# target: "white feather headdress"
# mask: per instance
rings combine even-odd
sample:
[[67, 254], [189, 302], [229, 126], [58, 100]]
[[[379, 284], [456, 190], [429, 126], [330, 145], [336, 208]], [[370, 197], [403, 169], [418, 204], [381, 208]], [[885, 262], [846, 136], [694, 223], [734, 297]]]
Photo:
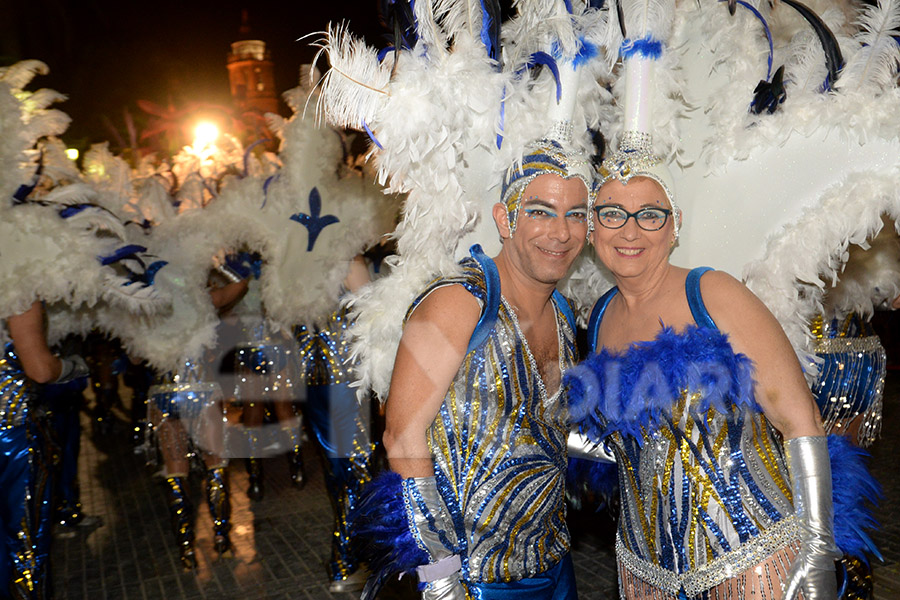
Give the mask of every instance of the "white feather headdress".
[[330, 30], [321, 44], [331, 65], [324, 82], [318, 110], [336, 125], [366, 131], [372, 140], [371, 153], [381, 180], [387, 182], [391, 191], [409, 193], [396, 233], [399, 255], [392, 261], [392, 275], [368, 286], [353, 298], [355, 351], [361, 362], [358, 371], [363, 389], [371, 389], [385, 399], [404, 315], [413, 298], [432, 277], [457, 273], [457, 260], [465, 250], [459, 243], [467, 236], [491, 249], [497, 237], [489, 217], [489, 207], [499, 200], [500, 185], [507, 170], [522, 157], [528, 143], [545, 135], [557, 119], [548, 108], [556, 102], [558, 64], [583, 63], [581, 83], [571, 120], [575, 131], [574, 146], [584, 150], [591, 149], [587, 128], [597, 125], [602, 98], [609, 96], [596, 80], [608, 70], [603, 60], [595, 60], [607, 23], [601, 14], [579, 2], [549, 1], [519, 1], [517, 16], [503, 25], [500, 40], [485, 33], [486, 9], [482, 2], [446, 1], [415, 2], [417, 38], [408, 45], [382, 55], [352, 37], [342, 26]]

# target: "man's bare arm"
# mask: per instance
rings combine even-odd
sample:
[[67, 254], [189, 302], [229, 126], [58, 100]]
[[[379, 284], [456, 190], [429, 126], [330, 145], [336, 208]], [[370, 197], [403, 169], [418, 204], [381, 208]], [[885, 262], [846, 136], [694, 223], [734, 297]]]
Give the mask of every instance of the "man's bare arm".
[[59, 377], [61, 370], [61, 362], [50, 350], [47, 344], [44, 329], [44, 314], [42, 304], [36, 300], [27, 311], [7, 318], [7, 327], [23, 369], [28, 378], [38, 383], [46, 383], [54, 381]]
[[465, 357], [467, 347], [481, 313], [479, 302], [459, 284], [438, 288], [423, 300], [407, 321], [395, 361], [389, 396], [386, 405], [386, 424], [384, 442], [391, 468], [403, 477], [428, 477], [434, 475], [433, 464], [426, 437], [427, 432], [438, 413], [444, 398]]

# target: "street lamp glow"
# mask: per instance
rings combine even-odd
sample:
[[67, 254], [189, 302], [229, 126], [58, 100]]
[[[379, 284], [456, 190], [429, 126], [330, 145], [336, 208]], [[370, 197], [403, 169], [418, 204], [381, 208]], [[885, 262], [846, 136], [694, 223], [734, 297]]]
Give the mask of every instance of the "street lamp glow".
[[204, 121], [197, 124], [194, 131], [195, 138], [194, 143], [194, 147], [200, 149], [214, 143], [219, 135], [218, 127], [213, 123]]
[[75, 162], [79, 157], [79, 150], [76, 148], [66, 148], [65, 153], [67, 158]]

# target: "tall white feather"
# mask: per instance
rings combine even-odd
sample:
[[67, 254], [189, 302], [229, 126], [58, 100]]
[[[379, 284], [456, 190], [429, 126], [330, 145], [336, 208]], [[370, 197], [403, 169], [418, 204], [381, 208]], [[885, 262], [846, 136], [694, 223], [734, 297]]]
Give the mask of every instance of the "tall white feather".
[[856, 23], [861, 29], [854, 38], [860, 45], [860, 49], [846, 63], [836, 84], [837, 88], [844, 92], [858, 91], [863, 93], [876, 94], [897, 85], [897, 76], [900, 65], [900, 45], [897, 41], [900, 36], [900, 0], [879, 0], [877, 6], [864, 6]]
[[387, 100], [392, 60], [387, 58], [379, 63], [376, 50], [368, 47], [362, 39], [353, 37], [344, 26], [333, 26], [328, 29], [323, 40], [319, 41], [320, 53], [327, 52], [330, 68], [324, 78], [317, 108], [319, 114], [327, 113], [330, 122], [337, 126], [363, 130], [365, 122], [369, 127]]
[[675, 9], [675, 1], [667, 0], [619, 0], [622, 4], [623, 13], [625, 18], [626, 32], [629, 39], [636, 40], [649, 36], [665, 42], [671, 31]]

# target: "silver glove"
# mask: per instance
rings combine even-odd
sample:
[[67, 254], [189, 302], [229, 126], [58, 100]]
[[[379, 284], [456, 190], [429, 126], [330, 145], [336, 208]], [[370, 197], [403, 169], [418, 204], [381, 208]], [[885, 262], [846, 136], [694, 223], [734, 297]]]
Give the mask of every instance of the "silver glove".
[[89, 376], [89, 370], [85, 361], [80, 355], [72, 355], [65, 358], [60, 358], [61, 366], [61, 370], [59, 376], [51, 383], [58, 384], [63, 384], [79, 378]]
[[578, 458], [590, 460], [598, 462], [616, 463], [615, 455], [602, 443], [596, 443], [592, 441], [584, 434], [574, 431], [570, 431], [568, 435], [567, 442], [568, 456], [571, 458]]
[[842, 557], [835, 543], [833, 530], [832, 477], [826, 436], [809, 436], [787, 440], [785, 446], [792, 482], [795, 513], [800, 524], [801, 547], [785, 582], [784, 600], [794, 600], [802, 592], [804, 600], [837, 600], [837, 586], [834, 562]]
[[442, 531], [452, 543], [455, 537], [452, 522], [447, 509], [437, 489], [436, 479], [432, 477], [410, 478], [404, 481], [403, 491], [410, 521], [410, 529], [419, 546], [429, 555], [429, 564], [417, 568], [418, 579], [424, 586], [422, 594], [423, 600], [466, 600], [466, 593], [460, 578], [461, 561], [459, 556], [448, 549], [440, 539]]

